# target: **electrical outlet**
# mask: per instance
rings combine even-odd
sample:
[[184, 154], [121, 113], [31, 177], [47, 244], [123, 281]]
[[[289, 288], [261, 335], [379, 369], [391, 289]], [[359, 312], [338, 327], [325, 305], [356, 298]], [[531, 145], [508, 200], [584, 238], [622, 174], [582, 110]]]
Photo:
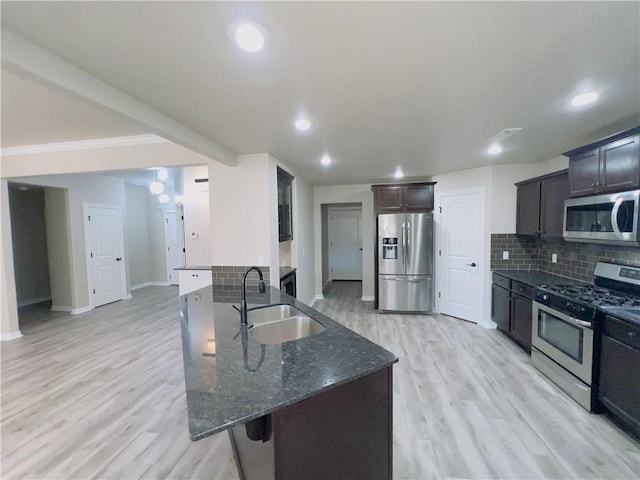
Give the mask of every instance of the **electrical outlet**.
[[193, 298], [194, 302], [199, 302], [201, 299], [201, 295], [199, 294], [194, 294]]
[[504, 260], [508, 260], [509, 258], [509, 251], [503, 251], [502, 254], [502, 259]]
[[554, 253], [552, 255], [552, 263], [557, 263], [558, 259], [557, 255], [558, 254]]

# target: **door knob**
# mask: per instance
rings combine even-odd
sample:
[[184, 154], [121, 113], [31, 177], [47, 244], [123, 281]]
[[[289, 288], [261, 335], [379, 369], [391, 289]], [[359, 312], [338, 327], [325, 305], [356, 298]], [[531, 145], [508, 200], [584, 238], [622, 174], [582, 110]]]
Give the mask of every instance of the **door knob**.
[[361, 251], [364, 249], [360, 248], [357, 250]]
[[470, 264], [465, 264], [468, 266], [475, 267], [478, 265], [474, 262]]
[[115, 259], [117, 260], [115, 261], [120, 261], [123, 259], [119, 257]]

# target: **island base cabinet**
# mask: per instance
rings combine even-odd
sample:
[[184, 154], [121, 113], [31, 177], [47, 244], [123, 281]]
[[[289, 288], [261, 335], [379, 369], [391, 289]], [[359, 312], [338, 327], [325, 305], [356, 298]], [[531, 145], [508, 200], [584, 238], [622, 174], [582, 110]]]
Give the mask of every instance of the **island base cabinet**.
[[234, 427], [230, 433], [241, 478], [248, 479], [258, 478], [265, 479], [290, 480], [342, 478], [371, 480], [392, 478], [392, 368], [388, 367], [275, 412], [271, 416], [272, 437], [266, 442], [248, 440], [244, 425]]

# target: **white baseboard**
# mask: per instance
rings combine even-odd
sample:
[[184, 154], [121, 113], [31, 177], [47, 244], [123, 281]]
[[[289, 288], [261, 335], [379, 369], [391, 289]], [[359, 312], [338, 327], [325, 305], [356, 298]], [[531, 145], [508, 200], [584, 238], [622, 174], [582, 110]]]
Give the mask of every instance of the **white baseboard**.
[[48, 301], [52, 299], [49, 295], [48, 297], [44, 297], [36, 298], [19, 302], [18, 301], [17, 307], [22, 307], [39, 303], [46, 301]]
[[361, 299], [361, 301], [374, 301], [375, 299], [375, 297], [373, 296], [362, 296]]
[[124, 294], [123, 299], [131, 299], [133, 298], [131, 294], [129, 293], [125, 295]]
[[20, 330], [18, 330], [18, 331], [10, 333], [4, 333], [0, 334], [0, 341], [9, 341], [14, 340], [23, 336]]
[[56, 305], [52, 305], [50, 309], [50, 311], [57, 311], [66, 312], [70, 312], [72, 311], [72, 307], [70, 306]]
[[85, 313], [92, 310], [93, 308], [90, 306], [83, 306], [85, 307], [81, 307], [72, 309], [70, 313], [74, 315], [78, 314]]
[[152, 286], [168, 286], [172, 285], [168, 282], [145, 282], [143, 283], [131, 286], [130, 289], [131, 291], [142, 288]]
[[316, 294], [314, 300], [314, 302], [318, 300], [324, 300], [325, 297], [321, 294]]

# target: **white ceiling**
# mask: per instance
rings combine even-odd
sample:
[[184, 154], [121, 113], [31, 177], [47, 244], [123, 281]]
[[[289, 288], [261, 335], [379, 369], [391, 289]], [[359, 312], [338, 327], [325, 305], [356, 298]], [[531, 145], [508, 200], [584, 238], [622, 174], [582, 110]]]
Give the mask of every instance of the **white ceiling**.
[[[390, 181], [396, 165], [401, 165], [408, 178], [422, 178], [441, 173], [491, 164], [543, 161], [598, 138], [640, 124], [640, 2], [326, 2], [1, 2], [2, 27], [44, 48], [138, 100], [238, 154], [269, 152], [317, 185]], [[143, 127], [47, 91], [2, 69], [2, 144], [8, 146], [145, 133]], [[257, 55], [239, 51], [227, 40], [227, 26], [241, 18], [260, 22], [271, 34], [269, 46]], [[486, 155], [487, 139], [507, 127], [523, 127], [522, 132], [508, 139], [501, 157]], [[601, 91], [601, 99], [595, 106], [578, 110], [569, 107], [569, 97], [587, 86]], [[290, 122], [302, 112], [314, 122], [313, 130], [303, 135], [294, 132]], [[329, 169], [321, 167], [318, 159], [326, 152], [337, 160]]]

